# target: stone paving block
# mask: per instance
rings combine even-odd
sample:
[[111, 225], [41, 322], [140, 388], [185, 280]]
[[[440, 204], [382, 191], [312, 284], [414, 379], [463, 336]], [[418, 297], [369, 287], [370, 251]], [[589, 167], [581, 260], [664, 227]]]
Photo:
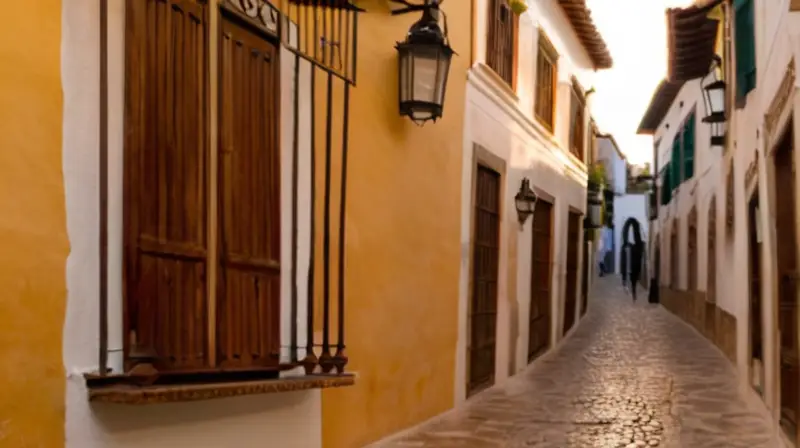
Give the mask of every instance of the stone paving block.
[[381, 448], [456, 448], [532, 447], [547, 448], [625, 448], [648, 447], [684, 448], [775, 448], [782, 445], [775, 437], [770, 421], [759, 410], [751, 408], [740, 394], [732, 366], [722, 353], [702, 336], [659, 306], [640, 301], [635, 303], [625, 295], [616, 278], [606, 277], [596, 281], [596, 292], [590, 300], [590, 310], [575, 332], [553, 352], [541, 358], [524, 371], [500, 385], [480, 393], [446, 416], [420, 426], [402, 438], [375, 444]]

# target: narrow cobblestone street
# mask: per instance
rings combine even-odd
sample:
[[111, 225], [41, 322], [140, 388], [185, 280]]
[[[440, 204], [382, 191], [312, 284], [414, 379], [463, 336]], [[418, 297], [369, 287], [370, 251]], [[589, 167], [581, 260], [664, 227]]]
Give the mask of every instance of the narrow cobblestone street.
[[757, 410], [757, 405], [740, 393], [733, 368], [720, 352], [691, 328], [659, 306], [648, 304], [644, 291], [636, 304], [626, 295], [617, 277], [598, 279], [588, 315], [573, 334], [553, 352], [540, 359], [530, 368], [499, 386], [477, 395], [461, 408], [421, 426], [405, 436], [379, 445], [384, 448], [435, 447], [441, 448], [526, 447], [561, 448], [653, 446], [683, 448], [719, 447], [724, 448], [774, 448], [782, 446], [777, 439], [767, 417]]

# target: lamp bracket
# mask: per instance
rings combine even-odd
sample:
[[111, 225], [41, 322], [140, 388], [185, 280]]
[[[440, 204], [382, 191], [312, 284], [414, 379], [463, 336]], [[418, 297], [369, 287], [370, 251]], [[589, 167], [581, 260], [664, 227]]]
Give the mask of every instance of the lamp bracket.
[[439, 8], [439, 5], [445, 0], [425, 0], [421, 3], [413, 3], [407, 0], [389, 0], [390, 2], [402, 5], [404, 5], [404, 7], [398, 9], [394, 9], [390, 12], [392, 16], [399, 15], [415, 12], [425, 11], [429, 9]]

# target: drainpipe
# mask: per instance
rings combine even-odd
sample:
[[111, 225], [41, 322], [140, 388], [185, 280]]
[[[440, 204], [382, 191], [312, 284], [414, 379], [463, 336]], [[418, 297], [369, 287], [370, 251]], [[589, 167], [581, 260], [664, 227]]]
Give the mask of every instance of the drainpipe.
[[107, 373], [108, 350], [108, 274], [107, 269], [108, 251], [108, 147], [108, 0], [99, 0], [100, 12], [100, 71], [99, 76], [100, 80], [99, 93], [100, 98], [99, 111], [99, 215], [99, 345], [99, 374], [104, 377]]
[[[649, 243], [650, 248], [649, 253], [653, 255], [652, 269], [652, 273], [650, 281], [649, 296], [648, 298], [650, 303], [659, 303], [659, 275], [660, 261], [655, 258], [660, 254], [653, 253], [654, 243], [652, 239], [653, 232], [651, 228], [649, 233], [651, 237]], [[658, 148], [654, 143], [653, 148], [653, 170], [652, 174], [653, 178], [652, 182], [655, 202], [656, 206], [655, 221], [657, 221], [660, 215], [660, 199], [658, 183], [659, 164], [658, 153]], [[647, 210], [648, 214], [651, 211]]]

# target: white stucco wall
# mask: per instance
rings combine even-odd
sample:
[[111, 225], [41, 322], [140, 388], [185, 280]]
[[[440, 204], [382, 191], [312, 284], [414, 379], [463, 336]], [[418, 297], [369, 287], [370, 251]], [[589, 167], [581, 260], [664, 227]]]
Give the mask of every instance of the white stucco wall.
[[[561, 339], [566, 274], [567, 222], [569, 208], [585, 211], [585, 170], [562, 150], [568, 140], [569, 88], [571, 76], [576, 76], [586, 90], [593, 86], [591, 64], [587, 54], [574, 34], [564, 13], [555, 0], [529, 2], [529, 10], [519, 20], [519, 43], [516, 92], [512, 92], [485, 64], [486, 41], [478, 38], [475, 55], [476, 61], [468, 76], [466, 107], [462, 189], [461, 243], [462, 247], [459, 306], [459, 331], [456, 358], [455, 398], [457, 404], [466, 398], [466, 370], [468, 335], [468, 309], [471, 231], [473, 223], [472, 173], [475, 162], [473, 145], [479, 145], [501, 159], [506, 165], [503, 179], [498, 296], [497, 349], [494, 382], [498, 384], [527, 365], [527, 352], [531, 257], [531, 219], [520, 229], [513, 200], [523, 177], [528, 177], [534, 187], [554, 197], [554, 227], [551, 342]], [[551, 136], [533, 116], [536, 56], [539, 26], [543, 29], [559, 53], [557, 106], [555, 130]], [[487, 0], [478, 0], [476, 4], [476, 36], [486, 36], [486, 22]], [[509, 271], [516, 273], [516, 282], [512, 285]], [[581, 302], [577, 298], [576, 316]], [[580, 270], [577, 290], [580, 295]], [[588, 136], [588, 113], [585, 128]]]
[[[707, 286], [706, 270], [708, 265], [707, 241], [708, 229], [708, 209], [712, 196], [716, 198], [717, 302], [719, 306], [734, 315], [737, 321], [737, 354], [736, 365], [743, 386], [749, 382], [750, 340], [749, 242], [748, 203], [757, 186], [758, 190], [761, 233], [762, 319], [764, 350], [764, 391], [763, 401], [777, 423], [779, 415], [779, 345], [777, 337], [777, 281], [775, 275], [775, 247], [779, 243], [776, 239], [774, 199], [780, 192], [771, 191], [771, 158], [764, 155], [772, 147], [767, 142], [776, 143], [776, 136], [789, 126], [794, 126], [795, 149], [800, 147], [800, 75], [796, 78], [794, 90], [774, 135], [766, 135], [764, 116], [776, 95], [789, 63], [800, 60], [800, 12], [789, 12], [789, 0], [755, 2], [757, 81], [756, 89], [748, 94], [746, 105], [731, 112], [728, 122], [729, 154], [723, 155], [720, 148], [707, 148], [709, 126], [698, 122], [695, 157], [699, 165], [695, 171], [695, 180], [682, 187], [669, 206], [661, 208], [659, 220], [655, 222], [653, 232], [659, 232], [662, 256], [661, 283], [669, 285], [669, 240], [662, 230], [676, 215], [683, 220], [693, 204], [698, 205], [699, 247], [698, 287], [702, 290]], [[672, 140], [680, 122], [692, 104], [702, 100], [697, 79], [685, 85], [654, 136], [659, 145], [659, 170], [669, 159]], [[725, 225], [726, 207], [725, 203], [727, 172], [732, 161], [734, 177], [734, 224], [732, 235]], [[758, 160], [757, 181], [745, 186], [745, 172], [757, 156]], [[687, 245], [686, 227], [682, 221], [679, 237], [680, 255], [684, 260]], [[680, 288], [686, 287], [686, 263], [681, 263]], [[791, 107], [795, 108], [794, 123], [789, 120]], [[735, 89], [734, 80], [728, 80], [728, 89]], [[795, 189], [800, 191], [800, 182], [796, 181]], [[695, 194], [690, 194], [697, 183]]]
[[[271, 446], [310, 448], [321, 446], [320, 391], [313, 391], [139, 407], [89, 405], [82, 376], [83, 372], [98, 371], [98, 218], [99, 16], [98, 1], [74, 0], [64, 5], [62, 18], [62, 73], [64, 97], [64, 136], [63, 159], [67, 212], [67, 225], [71, 248], [66, 270], [68, 292], [66, 321], [64, 327], [64, 363], [67, 374], [66, 415], [66, 446], [76, 448], [141, 446], [156, 447], [192, 446], [201, 447], [262, 447], [267, 439]], [[109, 361], [115, 372], [121, 371], [122, 321], [122, 161], [124, 70], [124, 0], [110, 0], [109, 23], [109, 324]], [[288, 211], [291, 187], [291, 107], [282, 107], [282, 207]], [[301, 236], [299, 272], [306, 272], [308, 245], [301, 242], [307, 233], [308, 199], [308, 173], [301, 172], [299, 231]], [[289, 267], [291, 213], [282, 215], [282, 264]], [[291, 278], [285, 268], [281, 284], [282, 303], [287, 304]], [[305, 343], [305, 309], [302, 300], [298, 312], [300, 343]], [[282, 318], [282, 345], [286, 347], [289, 335], [288, 305]], [[282, 85], [291, 87], [292, 65], [282, 65]], [[292, 88], [282, 90], [282, 103], [291, 105]], [[305, 281], [297, 283], [303, 295]], [[301, 70], [301, 77], [308, 77], [308, 70]], [[307, 149], [307, 144], [301, 141], [301, 149]]]
[[604, 162], [607, 181], [614, 192], [621, 194], [625, 192], [627, 183], [626, 160], [622, 158], [616, 148], [614, 141], [608, 137], [598, 137], [598, 158]]

